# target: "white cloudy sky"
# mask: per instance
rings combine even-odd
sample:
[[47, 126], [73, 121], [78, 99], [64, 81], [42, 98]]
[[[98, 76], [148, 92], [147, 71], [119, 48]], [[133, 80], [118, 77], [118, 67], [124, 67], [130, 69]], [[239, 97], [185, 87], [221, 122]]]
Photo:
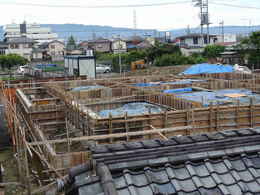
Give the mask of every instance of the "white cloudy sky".
[[[75, 23], [80, 24], [107, 25], [121, 27], [133, 27], [133, 10], [136, 9], [137, 17], [137, 28], [153, 28], [163, 30], [169, 29], [184, 28], [188, 25], [192, 27], [197, 27], [199, 24], [199, 19], [198, 17], [199, 9], [192, 6], [191, 0], [0, 0], [1, 11], [0, 26], [12, 22], [19, 23], [26, 19], [27, 22], [45, 23], [51, 23], [55, 24], [60, 23]], [[260, 0], [209, 0], [210, 4], [210, 14], [212, 25], [218, 25], [220, 21], [224, 20], [226, 25], [248, 25], [250, 20], [252, 25], [259, 25], [260, 23]], [[111, 8], [87, 8], [88, 6], [121, 5], [132, 5], [165, 3], [169, 2], [186, 2], [188, 3], [166, 5], [162, 6], [143, 7]], [[237, 5], [258, 7], [259, 9], [246, 9], [236, 8], [218, 5], [222, 3], [225, 3]], [[61, 7], [57, 6], [53, 7], [38, 6], [29, 4], [60, 5], [72, 5], [76, 7]], [[219, 3], [217, 5], [212, 3]]]

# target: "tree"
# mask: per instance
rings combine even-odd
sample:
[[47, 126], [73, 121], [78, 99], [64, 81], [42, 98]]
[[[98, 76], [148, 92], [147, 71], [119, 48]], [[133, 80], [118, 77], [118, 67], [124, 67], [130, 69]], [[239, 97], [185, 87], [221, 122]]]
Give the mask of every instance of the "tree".
[[23, 57], [16, 54], [9, 54], [7, 55], [0, 55], [0, 65], [2, 69], [5, 69], [6, 68], [10, 70], [13, 67], [19, 65], [24, 65], [29, 61]]
[[247, 57], [248, 59], [248, 63], [250, 66], [251, 69], [253, 67], [259, 69], [260, 67], [260, 31], [256, 31], [258, 32], [254, 32], [247, 38], [243, 39], [237, 48], [240, 52], [240, 53], [243, 57]]
[[204, 56], [210, 59], [211, 57], [211, 59], [215, 59], [221, 55], [219, 54], [225, 51], [225, 47], [224, 46], [216, 45], [209, 45], [205, 47], [203, 54]]
[[155, 46], [152, 47], [146, 50], [147, 56], [148, 61], [154, 63], [154, 60], [159, 57], [160, 57], [165, 54], [181, 54], [180, 48], [178, 46], [169, 44], [162, 43], [156, 42]]
[[68, 50], [73, 50], [77, 48], [77, 45], [75, 40], [73, 36], [71, 35], [68, 39], [68, 41], [66, 47]]

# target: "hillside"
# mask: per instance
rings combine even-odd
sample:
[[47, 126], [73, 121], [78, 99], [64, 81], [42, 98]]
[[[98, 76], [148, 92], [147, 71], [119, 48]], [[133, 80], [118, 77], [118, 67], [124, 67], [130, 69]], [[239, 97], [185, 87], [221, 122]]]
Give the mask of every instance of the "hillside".
[[[129, 37], [135, 34], [142, 36], [149, 35], [154, 36], [158, 36], [158, 31], [153, 29], [139, 29], [135, 31], [134, 29], [106, 26], [89, 25], [73, 24], [43, 24], [43, 26], [48, 26], [52, 28], [52, 31], [58, 33], [59, 37], [65, 40], [67, 40], [70, 35], [72, 35], [79, 41], [90, 39], [94, 37], [98, 38], [99, 37], [109, 38], [114, 37], [121, 35], [121, 37]], [[248, 26], [225, 26], [225, 34], [246, 34], [250, 31], [260, 30], [260, 26], [253, 26], [249, 28]], [[183, 35], [187, 33], [187, 29], [175, 29], [170, 31], [173, 37]], [[220, 34], [221, 32], [220, 27], [210, 27], [210, 33], [215, 34]], [[200, 32], [200, 28], [191, 28], [190, 31], [191, 33]], [[0, 26], [0, 37], [2, 40], [3, 34], [3, 26]], [[163, 33], [160, 34], [163, 35]]]

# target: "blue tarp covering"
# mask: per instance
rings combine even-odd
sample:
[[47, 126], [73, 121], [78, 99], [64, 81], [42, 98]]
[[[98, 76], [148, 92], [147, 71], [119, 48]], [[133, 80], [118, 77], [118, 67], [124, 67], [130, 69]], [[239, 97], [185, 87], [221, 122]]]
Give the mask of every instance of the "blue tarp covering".
[[[176, 96], [181, 98], [183, 99], [190, 100], [202, 103], [204, 107], [205, 106], [209, 106], [211, 102], [213, 105], [222, 104], [236, 104], [238, 99], [240, 102], [240, 104], [244, 104], [245, 105], [250, 104], [250, 98], [253, 98], [255, 104], [259, 104], [260, 102], [260, 95], [253, 93], [249, 90], [245, 89], [225, 89], [223, 90], [219, 90], [211, 92], [202, 91], [200, 92], [185, 93], [181, 94], [176, 94]], [[226, 97], [225, 94], [242, 94], [247, 96], [234, 98], [228, 97]]]
[[136, 103], [130, 103], [126, 104], [121, 107], [115, 109], [107, 110], [103, 110], [98, 113], [100, 117], [104, 118], [108, 118], [110, 114], [110, 112], [113, 117], [121, 116], [125, 116], [126, 111], [128, 116], [133, 116], [147, 114], [150, 112], [153, 113], [153, 114], [162, 112], [163, 110], [161, 107], [151, 104], [143, 102], [138, 102]]
[[72, 89], [70, 90], [74, 92], [77, 91], [85, 91], [97, 89], [101, 89], [105, 87], [104, 86], [96, 85], [92, 86], [80, 86]]
[[163, 93], [179, 93], [192, 92], [193, 89], [191, 88], [181, 88], [177, 89], [174, 89], [164, 90]]
[[157, 83], [159, 84], [155, 83], [138, 83], [134, 84], [134, 86], [139, 87], [151, 87], [158, 86], [161, 84]]
[[57, 65], [55, 64], [38, 64], [37, 63], [36, 68], [43, 69], [41, 68], [52, 67], [57, 67]]
[[185, 80], [174, 81], [170, 82], [161, 82], [162, 85], [165, 84], [177, 85], [178, 84], [191, 84], [197, 82], [203, 82], [204, 80], [189, 79], [185, 79]]
[[188, 75], [197, 74], [204, 74], [221, 73], [225, 73], [234, 72], [233, 66], [229, 65], [224, 65], [212, 64], [205, 63], [201, 64], [197, 64], [192, 66], [180, 74]]

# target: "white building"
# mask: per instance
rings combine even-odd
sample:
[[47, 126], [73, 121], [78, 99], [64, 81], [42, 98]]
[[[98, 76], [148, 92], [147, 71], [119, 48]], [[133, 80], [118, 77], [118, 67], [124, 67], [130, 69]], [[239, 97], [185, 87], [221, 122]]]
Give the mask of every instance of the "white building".
[[58, 35], [56, 33], [52, 33], [51, 28], [47, 27], [41, 27], [40, 24], [28, 24], [25, 23], [21, 24], [7, 24], [4, 28], [4, 35], [5, 41], [9, 41], [7, 40], [14, 38], [26, 37], [31, 39], [39, 43], [45, 42], [49, 42], [58, 39]]
[[226, 34], [222, 35], [217, 35], [218, 42], [221, 43], [236, 43], [237, 41], [237, 35], [235, 34]]
[[206, 34], [200, 35], [202, 34], [192, 33], [194, 34], [190, 34], [182, 36], [176, 38], [178, 45], [179, 43], [181, 47], [188, 48], [201, 48], [207, 46], [208, 44], [215, 44], [218, 40], [217, 36], [215, 35], [209, 35], [209, 43], [208, 42], [208, 38]]
[[114, 54], [123, 53], [127, 52], [127, 43], [124, 41], [120, 39], [115, 39], [112, 43], [112, 50]]

